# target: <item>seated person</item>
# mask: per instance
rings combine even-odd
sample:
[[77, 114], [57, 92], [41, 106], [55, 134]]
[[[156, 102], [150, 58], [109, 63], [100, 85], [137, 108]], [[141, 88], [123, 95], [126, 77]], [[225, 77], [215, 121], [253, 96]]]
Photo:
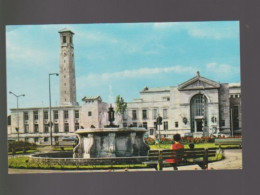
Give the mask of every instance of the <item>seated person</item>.
[[[179, 150], [184, 149], [184, 145], [180, 143], [181, 138], [180, 134], [175, 134], [174, 137], [174, 144], [172, 146], [172, 150]], [[181, 162], [181, 159], [166, 159], [166, 162], [174, 164], [173, 165], [174, 170], [178, 170], [177, 167], [177, 163]]]
[[190, 143], [189, 146], [190, 149], [194, 149], [194, 143]]

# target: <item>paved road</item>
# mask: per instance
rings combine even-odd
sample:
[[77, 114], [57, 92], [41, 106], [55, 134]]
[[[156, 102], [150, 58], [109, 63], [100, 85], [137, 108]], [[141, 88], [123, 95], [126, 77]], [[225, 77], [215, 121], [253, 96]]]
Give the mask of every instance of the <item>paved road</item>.
[[[210, 163], [209, 165], [209, 169], [218, 170], [243, 169], [242, 168], [242, 150], [240, 149], [234, 149], [230, 150], [225, 150], [224, 155], [225, 155], [225, 159], [217, 162]], [[110, 172], [109, 170], [78, 170], [80, 171], [70, 170], [63, 171], [61, 170], [44, 170], [24, 169], [9, 169], [9, 174], [17, 174], [38, 173], [61, 173], [90, 172]], [[179, 167], [179, 170], [198, 170], [202, 169], [198, 166], [196, 165], [193, 165], [189, 166], [183, 166]], [[129, 169], [128, 171], [132, 172], [137, 171], [156, 171], [153, 169]], [[112, 170], [111, 172], [125, 172], [125, 170], [120, 169], [122, 170]], [[164, 168], [164, 171], [171, 171], [174, 169], [170, 168]]]

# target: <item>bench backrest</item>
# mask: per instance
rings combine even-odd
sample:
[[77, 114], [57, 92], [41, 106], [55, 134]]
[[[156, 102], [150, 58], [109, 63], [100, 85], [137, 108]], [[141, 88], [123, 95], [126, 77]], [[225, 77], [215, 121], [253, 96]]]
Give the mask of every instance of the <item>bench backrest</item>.
[[204, 157], [203, 158], [211, 157], [216, 155], [216, 150], [215, 148], [203, 149], [197, 148], [199, 149], [188, 149], [170, 150], [150, 150], [148, 154], [149, 159], [151, 160], [155, 160], [176, 159], [188, 159], [192, 158], [194, 158], [192, 159]]
[[242, 139], [240, 138], [226, 138], [222, 139], [215, 139], [215, 144], [218, 145], [241, 145], [242, 143]]

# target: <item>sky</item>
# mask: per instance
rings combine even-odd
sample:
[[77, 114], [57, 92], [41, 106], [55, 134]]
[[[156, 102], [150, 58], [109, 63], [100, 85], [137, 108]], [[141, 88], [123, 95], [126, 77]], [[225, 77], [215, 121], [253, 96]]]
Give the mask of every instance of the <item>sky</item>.
[[[25, 97], [19, 98], [19, 107], [40, 107], [48, 106], [48, 73], [59, 73], [59, 63], [60, 41], [58, 31], [64, 28], [68, 28], [74, 32], [74, 47], [77, 100], [81, 106], [81, 99], [85, 96], [96, 96], [100, 95], [105, 102], [114, 103], [116, 95], [120, 95], [128, 102], [139, 97], [139, 93], [145, 86], [150, 87], [176, 86], [195, 76], [197, 71], [200, 71], [200, 75], [217, 82], [226, 83], [240, 82], [240, 54], [239, 21], [222, 21], [220, 22], [178, 22], [156, 23], [118, 23], [96, 24], [28, 25], [12, 25], [6, 27], [7, 67], [7, 90], [19, 95], [25, 93]], [[51, 76], [52, 104], [55, 106], [59, 104], [59, 77]], [[13, 95], [8, 93], [8, 110], [16, 107], [16, 99]]]

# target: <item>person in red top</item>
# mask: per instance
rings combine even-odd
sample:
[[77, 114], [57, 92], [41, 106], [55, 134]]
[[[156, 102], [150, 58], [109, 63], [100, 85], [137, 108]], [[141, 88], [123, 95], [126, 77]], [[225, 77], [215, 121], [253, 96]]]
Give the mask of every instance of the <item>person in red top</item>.
[[[174, 137], [174, 142], [172, 146], [172, 150], [179, 150], [184, 149], [184, 145], [180, 143], [181, 138], [180, 134], [175, 134]], [[177, 163], [181, 162], [181, 159], [166, 159], [165, 161], [169, 163], [173, 164], [173, 166], [174, 170], [178, 170], [177, 165]]]

